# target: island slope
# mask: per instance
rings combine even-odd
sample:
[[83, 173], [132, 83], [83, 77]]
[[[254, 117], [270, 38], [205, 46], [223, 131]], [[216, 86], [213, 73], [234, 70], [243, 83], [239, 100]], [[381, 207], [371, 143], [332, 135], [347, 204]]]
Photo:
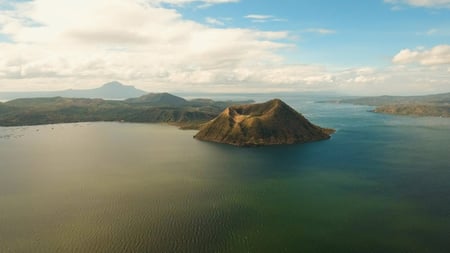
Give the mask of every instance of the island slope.
[[198, 140], [229, 144], [237, 146], [258, 146], [301, 143], [329, 139], [333, 130], [322, 128], [311, 123], [299, 113], [279, 99], [275, 99], [264, 103], [232, 106], [225, 109], [219, 116], [203, 125], [200, 130], [194, 137]]

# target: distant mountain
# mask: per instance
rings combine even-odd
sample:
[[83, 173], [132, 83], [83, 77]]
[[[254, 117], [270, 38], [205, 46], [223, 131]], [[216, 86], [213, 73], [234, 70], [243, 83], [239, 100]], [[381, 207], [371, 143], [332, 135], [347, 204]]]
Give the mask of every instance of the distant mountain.
[[225, 109], [219, 116], [202, 126], [198, 134], [194, 138], [201, 140], [229, 144], [237, 146], [256, 146], [301, 143], [328, 139], [333, 130], [321, 128], [311, 123], [299, 113], [279, 99], [274, 99], [265, 103], [257, 104], [231, 106]]
[[113, 81], [105, 84], [99, 88], [89, 89], [73, 89], [57, 91], [35, 92], [0, 92], [0, 99], [5, 100], [10, 100], [20, 98], [26, 98], [49, 97], [60, 97], [83, 98], [91, 98], [114, 99], [124, 99], [141, 96], [148, 92], [134, 88], [136, 87], [124, 85], [117, 81]]
[[362, 105], [377, 106], [373, 111], [379, 113], [398, 115], [427, 116], [450, 117], [450, 93], [441, 93], [443, 94], [438, 94], [419, 96], [387, 96], [365, 97], [349, 99], [343, 99], [334, 102], [343, 103], [348, 103]]
[[114, 81], [105, 84], [98, 88], [87, 90], [71, 90], [65, 91], [65, 97], [71, 97], [92, 98], [115, 99], [123, 99], [141, 96], [147, 93], [146, 91], [140, 90], [132, 86], [128, 86], [116, 81]]

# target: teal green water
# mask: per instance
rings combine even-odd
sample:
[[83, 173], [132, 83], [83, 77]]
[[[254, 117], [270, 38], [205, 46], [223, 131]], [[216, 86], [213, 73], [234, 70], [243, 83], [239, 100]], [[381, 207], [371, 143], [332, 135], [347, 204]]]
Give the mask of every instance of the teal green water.
[[331, 140], [301, 145], [244, 149], [193, 140], [194, 131], [182, 131], [170, 126], [154, 124], [86, 123], [10, 128], [0, 128], [0, 253], [31, 252], [325, 252], [449, 252], [450, 240], [450, 119], [395, 117], [367, 112], [368, 107], [311, 103], [311, 99], [291, 96], [284, 99], [317, 124], [338, 129]]

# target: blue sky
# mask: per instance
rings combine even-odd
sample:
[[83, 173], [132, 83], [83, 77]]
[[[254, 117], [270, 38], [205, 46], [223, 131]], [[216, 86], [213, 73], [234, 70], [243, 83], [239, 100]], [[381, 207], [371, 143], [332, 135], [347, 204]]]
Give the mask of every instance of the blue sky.
[[[432, 47], [438, 44], [445, 44], [450, 42], [450, 10], [445, 8], [423, 8], [405, 5], [395, 5], [378, 0], [367, 0], [363, 1], [347, 0], [336, 1], [322, 0], [285, 0], [281, 1], [259, 0], [245, 0], [238, 3], [215, 5], [208, 8], [198, 8], [197, 4], [179, 8], [180, 13], [186, 18], [205, 23], [206, 18], [216, 18], [224, 24], [216, 27], [230, 27], [256, 29], [270, 31], [288, 31], [299, 40], [287, 41], [297, 45], [299, 50], [295, 55], [291, 55], [292, 59], [312, 63], [320, 63], [349, 66], [358, 66], [362, 64], [376, 65], [380, 66], [390, 64], [392, 55], [404, 48], [414, 48], [419, 46]], [[272, 16], [272, 18], [264, 19], [260, 21], [246, 18], [249, 14]], [[323, 29], [330, 30], [330, 34], [321, 34], [313, 31], [313, 29]]]
[[342, 0], [338, 1], [312, 0], [138, 0], [36, 0], [22, 1], [0, 0], [0, 49], [4, 56], [0, 60], [0, 90], [36, 90], [70, 88], [90, 88], [111, 80], [118, 80], [150, 91], [224, 91], [228, 92], [281, 91], [332, 91], [351, 94], [420, 94], [450, 91], [450, 0]]

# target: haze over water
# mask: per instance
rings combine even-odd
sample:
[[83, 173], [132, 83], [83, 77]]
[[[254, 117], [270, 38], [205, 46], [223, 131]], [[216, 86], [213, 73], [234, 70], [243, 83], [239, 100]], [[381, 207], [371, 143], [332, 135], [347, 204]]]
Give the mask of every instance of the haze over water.
[[[193, 140], [194, 131], [183, 131], [161, 124], [87, 123], [5, 128], [0, 128], [0, 252], [264, 252], [445, 252], [449, 249], [450, 213], [450, 119], [389, 116], [367, 112], [371, 107], [315, 103], [323, 99], [293, 95], [280, 97], [317, 125], [338, 129], [331, 140], [299, 145], [258, 148], [239, 148]], [[256, 100], [263, 101], [269, 97], [254, 95]]]

